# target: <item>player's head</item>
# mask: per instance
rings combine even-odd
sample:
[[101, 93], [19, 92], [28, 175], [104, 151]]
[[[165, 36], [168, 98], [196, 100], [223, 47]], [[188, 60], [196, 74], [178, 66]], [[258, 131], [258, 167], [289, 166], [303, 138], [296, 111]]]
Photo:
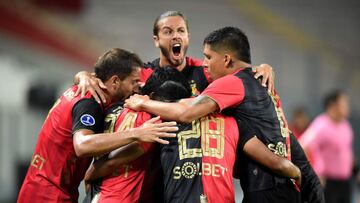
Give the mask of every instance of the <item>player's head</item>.
[[119, 48], [114, 48], [107, 52], [102, 55], [98, 60], [95, 65], [95, 73], [98, 78], [102, 80], [107, 87], [107, 90], [112, 101], [122, 100], [128, 97], [135, 92], [139, 92], [140, 72], [140, 68], [143, 64], [140, 58], [135, 54]]
[[208, 34], [204, 40], [203, 44], [204, 48], [204, 60], [203, 65], [208, 68], [208, 70], [212, 79], [217, 79], [227, 74], [231, 68], [237, 68], [232, 66], [236, 63], [240, 62], [243, 64], [251, 64], [250, 48], [247, 36], [238, 28], [234, 27], [223, 27]]
[[334, 90], [327, 94], [324, 100], [324, 104], [325, 110], [333, 116], [334, 116], [334, 119], [339, 120], [339, 121], [345, 119], [349, 116], [350, 110], [349, 100], [346, 93], [342, 90]]
[[167, 68], [162, 68], [156, 69], [148, 79], [145, 85], [141, 90], [143, 94], [149, 95], [152, 99], [162, 101], [173, 102], [185, 98], [191, 97], [191, 89], [189, 84], [185, 77], [179, 71], [174, 68], [170, 67], [165, 67]]
[[162, 62], [162, 64], [171, 65], [169, 66], [177, 67], [185, 63], [185, 56], [187, 51], [189, 40], [188, 22], [185, 16], [181, 12], [177, 11], [166, 11], [156, 18], [153, 28], [153, 37], [156, 48], [157, 46], [160, 50], [160, 59]]

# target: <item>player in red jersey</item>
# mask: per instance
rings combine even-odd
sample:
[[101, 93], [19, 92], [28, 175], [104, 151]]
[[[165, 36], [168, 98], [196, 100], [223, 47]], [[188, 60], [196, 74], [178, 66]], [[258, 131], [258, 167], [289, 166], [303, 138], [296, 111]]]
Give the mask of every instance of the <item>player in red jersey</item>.
[[[214, 81], [201, 95], [189, 103], [168, 104], [149, 100], [146, 96], [135, 96], [127, 102], [126, 106], [139, 110], [144, 110], [159, 115], [164, 119], [172, 119], [184, 122], [188, 122], [212, 112], [227, 109], [229, 114], [234, 116], [240, 126], [247, 126], [246, 130], [240, 129], [240, 135], [239, 149], [246, 153], [239, 154], [241, 183], [245, 194], [244, 202], [273, 202], [288, 201], [295, 202], [299, 201], [300, 195], [288, 179], [278, 176], [250, 159], [253, 154], [247, 154], [246, 148], [251, 147], [253, 141], [256, 136], [276, 154], [293, 160], [301, 169], [305, 177], [304, 185], [309, 187], [302, 186], [302, 196], [304, 201], [321, 202], [323, 199], [319, 181], [308, 162], [301, 148], [296, 141], [294, 143], [293, 134], [288, 130], [278, 95], [269, 93], [254, 79], [250, 69], [246, 69], [250, 64], [250, 50], [247, 38], [238, 28], [226, 27], [210, 33], [204, 41], [204, 64], [208, 69]], [[295, 148], [290, 148], [290, 143], [294, 144]], [[266, 165], [270, 170], [272, 166]]]
[[104, 54], [98, 61], [95, 66], [95, 74], [103, 81], [107, 88], [106, 96], [108, 103], [103, 106], [99, 104], [91, 97], [89, 93], [83, 98], [74, 95], [77, 90], [77, 86], [74, 86], [67, 90], [58, 100], [50, 111], [39, 134], [39, 136], [29, 168], [18, 197], [18, 202], [77, 202], [78, 196], [78, 187], [91, 161], [91, 156], [100, 155], [137, 140], [149, 142], [157, 141], [163, 143], [168, 143], [160, 137], [170, 137], [174, 135], [165, 132], [177, 130], [177, 128], [173, 126], [177, 123], [169, 123], [153, 124], [159, 119], [154, 119], [139, 128], [128, 130], [124, 132], [108, 133], [102, 133], [103, 121], [103, 109], [109, 104], [126, 98], [139, 88], [139, 68], [142, 64], [141, 60], [136, 55], [121, 49], [112, 49]]
[[[95, 162], [95, 163], [86, 174], [85, 179], [87, 182], [96, 178], [101, 178], [94, 181], [91, 186], [91, 191], [87, 192], [87, 196], [84, 202], [117, 202], [130, 203], [139, 201], [141, 190], [145, 175], [146, 170], [149, 164], [152, 148], [152, 143], [134, 142], [119, 149], [115, 150], [105, 157]], [[118, 103], [111, 106], [107, 111], [105, 119], [105, 123], [106, 131], [113, 132], [120, 132], [141, 126], [145, 122], [151, 119], [150, 113], [142, 112], [135, 112], [129, 109], [123, 109], [122, 103]], [[104, 163], [105, 159], [115, 157], [114, 159]], [[120, 164], [116, 163], [120, 160]]]
[[[141, 70], [141, 81], [144, 83], [154, 70], [170, 66], [175, 68], [183, 74], [191, 86], [192, 92], [192, 96], [197, 96], [209, 85], [209, 76], [202, 65], [202, 61], [186, 55], [189, 44], [190, 36], [187, 18], [180, 11], [166, 11], [157, 17], [153, 26], [153, 37], [155, 46], [159, 49], [159, 58], [144, 64]], [[77, 73], [74, 80], [76, 84], [79, 83], [82, 88], [82, 93], [84, 94], [88, 88], [99, 103], [100, 99], [104, 102], [105, 99], [103, 95], [102, 87], [104, 87], [99, 80], [94, 79], [90, 81], [91, 74], [84, 71]], [[272, 69], [268, 64], [262, 64], [259, 66], [255, 66], [254, 70], [256, 73], [255, 77], [257, 78], [261, 76], [263, 85], [268, 85], [269, 90], [273, 91], [273, 82], [274, 84]]]

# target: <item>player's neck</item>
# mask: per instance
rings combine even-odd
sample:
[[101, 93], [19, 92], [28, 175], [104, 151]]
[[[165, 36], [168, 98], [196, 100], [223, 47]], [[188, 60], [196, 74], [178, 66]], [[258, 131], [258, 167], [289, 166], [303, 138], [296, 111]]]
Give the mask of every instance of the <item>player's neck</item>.
[[[170, 62], [169, 62], [165, 56], [161, 55], [160, 56], [159, 66], [162, 67], [172, 66]], [[185, 67], [186, 65], [186, 58], [184, 58], [183, 63], [178, 66], [175, 67], [177, 70], [181, 72]]]
[[251, 64], [238, 60], [237, 61], [233, 61], [229, 66], [227, 69], [228, 71], [228, 73], [234, 73], [240, 70], [241, 69], [249, 67], [251, 67]]

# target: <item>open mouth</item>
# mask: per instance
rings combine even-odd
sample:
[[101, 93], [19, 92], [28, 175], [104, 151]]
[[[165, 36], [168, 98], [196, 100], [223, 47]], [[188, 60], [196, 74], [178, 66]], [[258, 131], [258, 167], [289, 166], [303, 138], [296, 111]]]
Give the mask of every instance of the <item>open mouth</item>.
[[175, 56], [179, 56], [181, 52], [181, 44], [179, 43], [177, 43], [172, 46], [172, 51], [174, 55]]

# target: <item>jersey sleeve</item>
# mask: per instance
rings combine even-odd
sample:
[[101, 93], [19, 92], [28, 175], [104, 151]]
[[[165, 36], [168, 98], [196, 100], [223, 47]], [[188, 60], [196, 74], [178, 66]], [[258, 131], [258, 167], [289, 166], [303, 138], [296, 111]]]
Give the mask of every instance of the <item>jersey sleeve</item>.
[[237, 77], [232, 75], [228, 75], [216, 80], [209, 85], [203, 92], [201, 95], [205, 95], [209, 97], [215, 101], [218, 105], [221, 111], [226, 108], [231, 107], [232, 107], [241, 103], [244, 98], [245, 94], [244, 86], [242, 81], [241, 79]]
[[149, 77], [150, 77], [153, 72], [154, 71], [150, 68], [144, 67], [142, 67], [140, 73], [140, 79], [141, 83], [144, 83], [141, 85], [145, 84], [145, 83]]
[[[138, 114], [136, 122], [135, 127], [139, 127], [144, 123], [152, 118], [150, 114], [146, 112], [138, 112]], [[151, 148], [152, 150], [153, 143], [147, 142], [139, 142], [139, 146], [144, 150], [144, 153], [148, 152]]]
[[81, 129], [86, 129], [91, 130], [95, 133], [101, 132], [103, 129], [103, 112], [101, 106], [93, 99], [83, 99], [79, 101], [78, 101], [73, 108], [72, 113], [72, 131], [73, 133]]

